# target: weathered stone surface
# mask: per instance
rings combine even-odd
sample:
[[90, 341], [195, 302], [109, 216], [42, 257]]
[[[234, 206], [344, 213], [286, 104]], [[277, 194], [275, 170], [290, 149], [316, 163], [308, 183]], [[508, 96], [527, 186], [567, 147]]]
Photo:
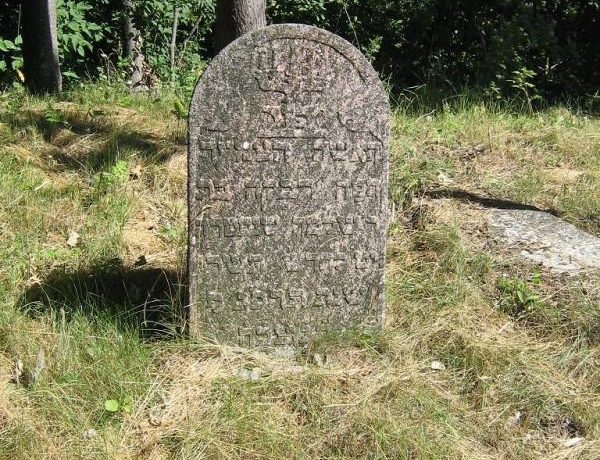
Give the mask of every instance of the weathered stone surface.
[[350, 43], [321, 29], [299, 25], [274, 25], [241, 37], [215, 58], [200, 80], [193, 95], [189, 118], [189, 235], [190, 333], [248, 346], [299, 347], [316, 335], [352, 328], [369, 329], [380, 327], [384, 304], [383, 276], [387, 217], [389, 106], [384, 88], [367, 60]]
[[514, 250], [518, 251], [521, 257], [531, 262], [540, 264], [552, 271], [558, 273], [576, 273], [600, 270], [600, 239], [581, 230], [557, 217], [545, 212], [529, 210], [497, 209], [490, 212], [489, 223], [491, 233], [500, 244]]

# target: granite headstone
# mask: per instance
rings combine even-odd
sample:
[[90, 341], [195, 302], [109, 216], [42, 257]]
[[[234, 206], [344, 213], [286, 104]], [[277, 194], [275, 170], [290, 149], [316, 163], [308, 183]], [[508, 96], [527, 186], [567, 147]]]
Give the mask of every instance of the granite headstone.
[[383, 86], [369, 62], [354, 46], [337, 36], [309, 25], [273, 25], [246, 35], [229, 45], [210, 64], [196, 86], [189, 113], [189, 259], [190, 331], [193, 336], [206, 336], [230, 343], [253, 347], [300, 347], [317, 335], [350, 329], [369, 330], [381, 326], [384, 306], [384, 270], [387, 217], [389, 102]]

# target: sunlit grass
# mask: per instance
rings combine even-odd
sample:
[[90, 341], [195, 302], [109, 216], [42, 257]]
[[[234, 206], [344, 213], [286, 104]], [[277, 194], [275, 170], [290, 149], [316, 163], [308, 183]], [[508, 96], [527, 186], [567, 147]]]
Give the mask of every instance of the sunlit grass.
[[[398, 107], [394, 116], [390, 195], [395, 213], [389, 232], [386, 325], [381, 334], [330, 334], [294, 358], [278, 358], [263, 353], [186, 339], [180, 294], [184, 286], [186, 164], [183, 125], [172, 115], [173, 95], [132, 95], [118, 87], [87, 85], [60, 100], [32, 98], [17, 91], [0, 97], [0, 458], [151, 458], [360, 458], [479, 459], [600, 458], [599, 279], [574, 280], [557, 278], [529, 266], [511, 265], [465, 233], [465, 216], [452, 208], [443, 215], [431, 205], [432, 193], [451, 189], [550, 209], [584, 229], [599, 235], [600, 121], [561, 107], [530, 115], [491, 104], [458, 99], [435, 111]], [[565, 440], [584, 437], [575, 447], [564, 447]], [[106, 401], [117, 402], [117, 411], [107, 410]]]

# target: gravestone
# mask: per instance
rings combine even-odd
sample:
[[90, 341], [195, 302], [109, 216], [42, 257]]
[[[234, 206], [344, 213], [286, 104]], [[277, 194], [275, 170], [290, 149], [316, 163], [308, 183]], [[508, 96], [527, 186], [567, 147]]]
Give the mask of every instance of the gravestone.
[[518, 253], [521, 258], [542, 266], [555, 273], [564, 274], [573, 274], [600, 271], [600, 238], [585, 232], [571, 224], [547, 212], [533, 210], [515, 209], [494, 209], [489, 211], [488, 226], [494, 240], [509, 251]]
[[324, 30], [304, 25], [274, 25], [243, 36], [224, 49], [208, 67], [196, 86], [189, 113], [189, 259], [190, 331], [193, 336], [206, 336], [248, 347], [302, 347], [313, 337], [334, 331], [376, 329], [381, 326], [384, 304], [384, 269], [387, 214], [389, 107], [386, 92], [369, 62], [350, 43]]

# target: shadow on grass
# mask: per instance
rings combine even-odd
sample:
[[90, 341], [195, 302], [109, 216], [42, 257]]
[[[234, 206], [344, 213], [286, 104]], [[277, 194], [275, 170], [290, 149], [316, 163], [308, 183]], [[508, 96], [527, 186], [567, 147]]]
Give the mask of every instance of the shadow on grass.
[[558, 216], [558, 211], [551, 209], [542, 209], [532, 205], [529, 205], [512, 201], [482, 196], [464, 190], [456, 189], [439, 189], [426, 192], [426, 195], [431, 198], [450, 198], [469, 203], [474, 203], [486, 208], [517, 210], [527, 210], [543, 212]]
[[[134, 129], [125, 124], [119, 125], [116, 121], [111, 121], [109, 115], [97, 116], [89, 112], [54, 111], [49, 115], [43, 111], [26, 110], [10, 120], [11, 125], [15, 128], [33, 127], [41, 134], [45, 141], [61, 149], [51, 155], [56, 166], [52, 169], [65, 170], [85, 170], [92, 173], [110, 168], [124, 152], [135, 151], [139, 157], [158, 163], [162, 163], [168, 160], [178, 150], [177, 146], [180, 142], [143, 131]], [[82, 155], [73, 155], [64, 151], [65, 146], [63, 141], [57, 143], [57, 133], [66, 130], [78, 137], [76, 142], [84, 142], [87, 136], [94, 135], [102, 135], [104, 139], [97, 148], [93, 148]]]
[[74, 273], [61, 270], [55, 270], [41, 282], [27, 289], [20, 300], [20, 305], [32, 317], [54, 312], [69, 318], [76, 314], [83, 313], [92, 323], [108, 320], [124, 331], [139, 330], [141, 338], [151, 340], [169, 339], [181, 336], [184, 332], [187, 318], [186, 287], [182, 282], [186, 277], [174, 271], [146, 267], [132, 268], [125, 267], [119, 262]]

